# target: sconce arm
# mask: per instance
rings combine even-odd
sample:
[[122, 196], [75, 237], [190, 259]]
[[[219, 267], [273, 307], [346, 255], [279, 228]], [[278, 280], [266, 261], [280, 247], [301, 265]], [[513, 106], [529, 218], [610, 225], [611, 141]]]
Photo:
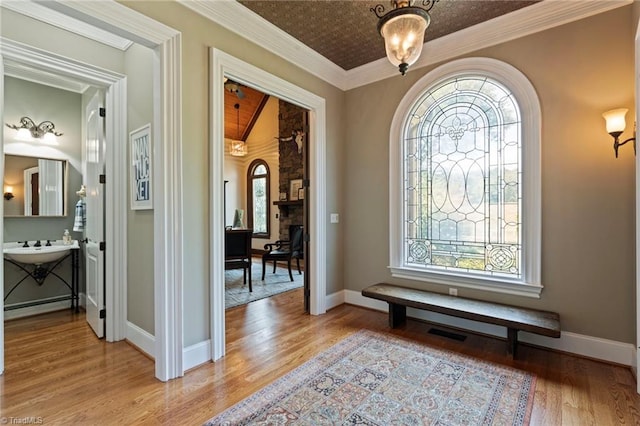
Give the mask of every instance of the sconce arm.
[[616, 134], [615, 133], [611, 133], [614, 138], [614, 148], [616, 159], [618, 156], [618, 151], [619, 147], [624, 145], [629, 142], [633, 141], [634, 155], [636, 154], [636, 138], [634, 137], [629, 138], [623, 141], [624, 142], [619, 142], [619, 137], [620, 133]]

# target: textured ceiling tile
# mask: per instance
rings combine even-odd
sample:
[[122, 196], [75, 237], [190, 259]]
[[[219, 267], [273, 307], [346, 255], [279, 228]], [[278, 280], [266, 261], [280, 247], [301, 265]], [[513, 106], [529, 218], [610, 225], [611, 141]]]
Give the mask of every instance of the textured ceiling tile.
[[[251, 0], [240, 0], [240, 3], [344, 69], [348, 70], [376, 60], [385, 57], [384, 43], [376, 28], [378, 19], [370, 9], [378, 4], [382, 4], [388, 12], [391, 8], [389, 1], [354, 0], [350, 1], [336, 0], [285, 0], [273, 1]], [[539, 1], [501, 0], [440, 0], [431, 11], [431, 23], [425, 35], [425, 41], [429, 41], [533, 4]], [[414, 5], [419, 6], [423, 2], [417, 1]]]

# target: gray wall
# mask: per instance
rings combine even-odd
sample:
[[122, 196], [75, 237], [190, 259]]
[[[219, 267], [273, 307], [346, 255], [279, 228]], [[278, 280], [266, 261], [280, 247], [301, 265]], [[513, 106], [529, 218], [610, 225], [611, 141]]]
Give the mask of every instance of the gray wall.
[[[17, 124], [22, 116], [28, 116], [38, 123], [47, 120], [52, 121], [63, 135], [57, 138], [58, 144], [54, 146], [36, 142], [25, 142], [13, 140], [17, 131], [4, 126], [5, 152], [33, 157], [63, 159], [68, 160], [69, 172], [68, 190], [66, 195], [67, 215], [62, 217], [4, 217], [4, 242], [11, 242], [29, 240], [61, 240], [65, 229], [73, 230], [73, 207], [78, 199], [74, 191], [80, 188], [81, 178], [81, 98], [79, 94], [10, 77], [5, 77], [5, 123]], [[49, 276], [43, 286], [39, 286], [31, 279], [25, 280], [4, 303], [10, 304], [36, 300], [69, 293], [68, 288], [53, 276]], [[5, 262], [4, 284], [5, 294], [25, 274], [17, 268]], [[70, 259], [55, 271], [70, 281]], [[17, 197], [9, 201], [2, 199], [5, 206], [22, 201]], [[72, 237], [78, 240], [79, 234], [72, 232]]]
[[[154, 284], [153, 239], [154, 210], [133, 210], [129, 209], [127, 220], [127, 249], [130, 254], [128, 263], [127, 314], [128, 320], [151, 334], [154, 334]], [[129, 133], [147, 124], [151, 124], [152, 147], [155, 142], [153, 127], [153, 51], [140, 45], [132, 45], [125, 54], [125, 72], [127, 74], [128, 122]], [[131, 189], [129, 185], [129, 201]]]
[[[618, 160], [614, 156], [611, 137], [606, 133], [602, 112], [617, 107], [630, 108], [628, 120], [633, 124], [634, 102], [633, 40], [635, 29], [630, 6], [475, 52], [468, 55], [496, 58], [515, 66], [529, 78], [538, 93], [542, 111], [542, 282], [544, 289], [540, 299], [536, 299], [461, 289], [459, 295], [560, 312], [562, 330], [624, 342], [635, 342], [635, 215], [634, 155], [631, 146], [622, 146]], [[398, 76], [352, 90], [347, 93], [346, 122], [346, 168], [345, 287], [356, 292], [371, 284], [383, 281], [446, 292], [448, 287], [393, 279], [386, 268], [389, 263], [389, 235], [388, 162], [390, 122], [400, 101], [414, 83], [434, 66], [411, 71], [404, 77]], [[370, 101], [385, 98], [384, 103]], [[631, 136], [631, 124], [625, 135]]]

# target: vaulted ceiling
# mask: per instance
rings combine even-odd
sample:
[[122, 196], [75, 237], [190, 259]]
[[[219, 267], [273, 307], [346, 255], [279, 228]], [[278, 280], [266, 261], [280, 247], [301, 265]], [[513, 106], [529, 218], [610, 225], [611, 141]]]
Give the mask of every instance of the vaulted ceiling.
[[245, 141], [268, 99], [268, 95], [246, 86], [238, 84], [230, 80], [225, 83], [224, 103], [225, 107], [224, 113], [225, 121], [224, 132], [225, 138]]

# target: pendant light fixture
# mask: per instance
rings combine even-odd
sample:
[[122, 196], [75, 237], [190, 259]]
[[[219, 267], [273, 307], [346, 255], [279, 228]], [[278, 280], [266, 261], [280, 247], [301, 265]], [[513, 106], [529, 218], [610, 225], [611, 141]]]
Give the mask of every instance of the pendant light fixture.
[[231, 141], [230, 154], [233, 156], [239, 156], [237, 157], [245, 156], [249, 153], [245, 142], [240, 139], [239, 115], [239, 111], [240, 105], [237, 103], [233, 105], [237, 112], [237, 139]]
[[386, 54], [392, 64], [399, 67], [399, 71], [404, 75], [410, 65], [416, 62], [421, 53], [424, 42], [424, 34], [430, 23], [430, 17], [428, 13], [439, 0], [421, 0], [424, 8], [413, 6], [415, 0], [391, 0], [392, 9], [385, 14], [385, 8], [381, 3], [370, 9], [379, 19], [377, 27], [378, 31], [384, 39]]

